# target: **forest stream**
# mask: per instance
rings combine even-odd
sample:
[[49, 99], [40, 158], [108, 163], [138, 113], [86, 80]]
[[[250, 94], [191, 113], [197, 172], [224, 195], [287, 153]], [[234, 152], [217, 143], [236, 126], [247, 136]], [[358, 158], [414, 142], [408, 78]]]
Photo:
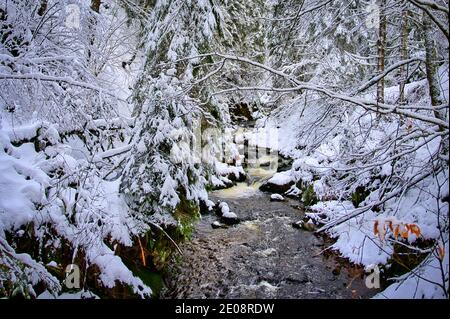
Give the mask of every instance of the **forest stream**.
[[366, 288], [364, 280], [364, 272], [360, 267], [352, 265], [325, 248], [331, 244], [312, 232], [294, 228], [293, 223], [303, 219], [304, 211], [298, 200], [286, 198], [283, 202], [271, 201], [270, 194], [260, 191], [259, 187], [263, 181], [271, 177], [277, 171], [271, 166], [254, 168], [246, 167], [247, 180], [230, 188], [211, 192], [209, 198], [215, 202], [224, 200], [242, 221], [238, 224], [224, 228], [213, 229], [212, 222], [219, 220], [215, 214], [203, 215], [194, 232], [192, 240], [181, 245], [183, 256], [173, 261], [169, 268], [169, 275], [166, 279], [166, 287], [161, 294], [162, 298], [295, 298], [301, 299], [324, 298], [336, 299], [343, 298], [369, 298], [377, 292]]

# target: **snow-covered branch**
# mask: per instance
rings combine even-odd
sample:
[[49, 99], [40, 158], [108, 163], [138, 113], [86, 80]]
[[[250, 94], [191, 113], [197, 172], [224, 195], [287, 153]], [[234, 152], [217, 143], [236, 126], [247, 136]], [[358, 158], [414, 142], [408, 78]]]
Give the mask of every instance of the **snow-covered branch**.
[[[437, 7], [429, 4], [433, 1], [427, 1], [407, 0], [425, 12], [436, 25], [442, 32], [445, 36], [448, 42], [449, 38], [449, 31], [447, 25], [440, 20], [434, 13], [429, 10], [429, 8], [437, 9], [442, 11], [443, 10], [437, 8], [441, 8], [441, 6]], [[448, 17], [448, 9], [447, 11], [447, 19]]]
[[116, 94], [98, 86], [86, 82], [82, 82], [71, 79], [73, 78], [65, 77], [52, 76], [36, 73], [29, 74], [0, 74], [0, 79], [5, 80], [25, 80], [44, 81], [62, 83], [66, 83], [70, 85], [96, 91], [100, 93], [105, 94], [116, 97]]
[[432, 0], [410, 0], [410, 2], [414, 2], [423, 6], [426, 6], [431, 8], [432, 9], [441, 11], [447, 14], [447, 15], [449, 14], [449, 10], [448, 7], [443, 6], [439, 4]]
[[441, 120], [433, 116], [429, 116], [416, 112], [410, 111], [406, 108], [395, 105], [390, 105], [369, 100], [357, 98], [347, 95], [337, 93], [315, 85], [310, 85], [305, 83], [294, 87], [286, 88], [262, 87], [237, 87], [223, 90], [213, 93], [213, 95], [225, 94], [227, 93], [241, 91], [255, 91], [276, 92], [280, 92], [284, 93], [289, 92], [299, 92], [303, 90], [309, 90], [321, 93], [331, 98], [336, 99], [360, 106], [367, 110], [382, 114], [395, 114], [404, 116], [432, 124], [438, 125], [448, 129], [450, 125], [445, 121]]
[[407, 60], [401, 61], [398, 62], [385, 69], [382, 73], [376, 76], [371, 79], [366, 83], [362, 85], [357, 89], [355, 94], [358, 94], [364, 91], [374, 85], [393, 71], [405, 65], [415, 62], [424, 62], [426, 61], [422, 58], [416, 57], [417, 58], [412, 58]]

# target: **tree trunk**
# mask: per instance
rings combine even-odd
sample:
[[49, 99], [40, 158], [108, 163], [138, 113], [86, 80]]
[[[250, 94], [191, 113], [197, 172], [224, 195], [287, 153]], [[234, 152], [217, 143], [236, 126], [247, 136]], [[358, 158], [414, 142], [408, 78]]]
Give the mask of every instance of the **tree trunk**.
[[[447, 117], [445, 109], [436, 109], [435, 107], [442, 105], [444, 103], [441, 98], [440, 91], [438, 69], [439, 65], [437, 57], [436, 44], [434, 40], [434, 32], [431, 25], [431, 20], [427, 14], [423, 12], [422, 20], [424, 31], [424, 37], [426, 56], [426, 68], [431, 104], [434, 110], [433, 112], [435, 117], [440, 120], [447, 121], [446, 117]], [[449, 154], [449, 143], [447, 138], [443, 138], [442, 142], [443, 154]], [[444, 126], [439, 126], [439, 130], [443, 132], [446, 130]]]
[[[407, 5], [405, 2], [404, 4], [402, 12], [401, 35], [401, 60], [405, 60], [408, 59], [408, 36], [409, 32], [408, 27], [408, 12]], [[407, 65], [402, 65], [399, 70], [399, 78], [400, 82], [399, 87], [399, 104], [406, 104], [405, 93], [405, 87], [408, 75]]]
[[[386, 0], [381, 0], [380, 7], [380, 13], [379, 30], [377, 44], [378, 57], [377, 70], [378, 74], [383, 74], [385, 67], [385, 59], [386, 37], [386, 33], [387, 29], [385, 9], [386, 5]], [[384, 91], [385, 85], [384, 78], [381, 78], [377, 85], [377, 103], [384, 103]]]
[[[424, 11], [422, 18], [423, 25], [424, 31], [424, 37], [426, 56], [426, 68], [427, 78], [431, 103], [432, 106], [438, 106], [444, 103], [441, 99], [439, 85], [438, 70], [439, 65], [437, 59], [436, 44], [433, 39], [434, 37], [433, 30], [431, 26], [431, 21], [427, 14]], [[445, 120], [445, 115], [438, 111], [440, 110], [435, 110], [434, 113], [435, 117], [442, 120]]]
[[[89, 28], [91, 33], [90, 40], [90, 47], [93, 47], [95, 43], [95, 31], [94, 33], [96, 22], [96, 18], [95, 16], [91, 17]], [[100, 9], [101, 1], [102, 0], [91, 0], [91, 9], [98, 14]], [[92, 54], [91, 49], [92, 48], [88, 48], [87, 52], [88, 62], [91, 61]]]

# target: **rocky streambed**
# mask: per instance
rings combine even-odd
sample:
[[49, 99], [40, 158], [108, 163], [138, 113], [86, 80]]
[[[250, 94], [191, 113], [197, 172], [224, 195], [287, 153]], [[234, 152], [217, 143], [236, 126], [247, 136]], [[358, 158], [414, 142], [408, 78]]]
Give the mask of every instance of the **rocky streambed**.
[[215, 202], [220, 201], [228, 202], [229, 209], [237, 214], [241, 223], [223, 228], [213, 228], [212, 224], [219, 219], [213, 214], [204, 216], [197, 226], [191, 241], [181, 245], [183, 256], [174, 259], [169, 266], [169, 275], [165, 278], [166, 286], [161, 295], [162, 298], [296, 298], [302, 299], [321, 298], [369, 298], [377, 292], [365, 287], [364, 274], [363, 270], [340, 259], [335, 254], [324, 253], [329, 244], [325, 243], [322, 238], [311, 232], [293, 227], [294, 223], [302, 219], [305, 214], [298, 200], [288, 199], [281, 201], [272, 201], [270, 195], [259, 190], [261, 176], [266, 177], [271, 172], [247, 170], [252, 184], [240, 183], [231, 188], [212, 192], [209, 197]]

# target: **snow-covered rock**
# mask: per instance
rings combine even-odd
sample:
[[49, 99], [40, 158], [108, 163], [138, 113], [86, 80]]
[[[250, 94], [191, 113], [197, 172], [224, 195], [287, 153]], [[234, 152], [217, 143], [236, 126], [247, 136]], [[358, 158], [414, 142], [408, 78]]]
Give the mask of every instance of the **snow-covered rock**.
[[220, 217], [222, 222], [228, 225], [231, 225], [239, 223], [240, 221], [237, 215], [233, 212], [231, 212], [229, 207], [227, 203], [225, 202], [219, 202], [217, 205], [217, 213]]
[[215, 222], [211, 223], [211, 227], [214, 229], [223, 228], [227, 228], [227, 225], [225, 225], [221, 223], [218, 221], [213, 221]]
[[277, 173], [271, 178], [262, 185], [260, 186], [260, 190], [263, 191], [275, 193], [282, 194], [289, 190], [294, 183], [294, 178], [290, 171], [283, 171], [285, 172], [281, 172]]
[[206, 200], [200, 200], [200, 204], [199, 205], [200, 209], [200, 213], [203, 214], [203, 215], [212, 213], [214, 209], [215, 203], [212, 201], [208, 199]]
[[310, 218], [309, 220], [305, 222], [306, 221], [302, 220], [292, 223], [292, 227], [296, 228], [297, 229], [301, 229], [309, 231], [315, 231], [316, 229], [316, 225]]
[[283, 201], [285, 200], [284, 197], [279, 194], [272, 194], [270, 198], [271, 201]]
[[222, 217], [222, 218], [231, 219], [237, 219], [237, 215], [235, 213], [231, 212], [227, 212], [223, 214]]

